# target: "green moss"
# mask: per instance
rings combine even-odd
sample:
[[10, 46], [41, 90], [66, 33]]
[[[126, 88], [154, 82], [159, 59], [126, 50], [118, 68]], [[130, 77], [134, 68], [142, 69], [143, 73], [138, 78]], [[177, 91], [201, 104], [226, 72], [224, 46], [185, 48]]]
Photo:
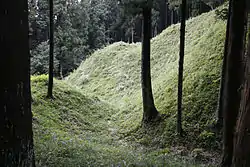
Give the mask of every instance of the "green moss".
[[[42, 167], [46, 166], [55, 167], [96, 166], [96, 167], [105, 166], [146, 166], [144, 167], [155, 165], [160, 166], [168, 162], [164, 157], [159, 157], [160, 154], [155, 155], [151, 155], [144, 150], [141, 146], [131, 144], [118, 136], [117, 125], [112, 121], [113, 117], [119, 110], [114, 110], [112, 106], [104, 102], [93, 96], [87, 96], [80, 90], [72, 87], [63, 81], [54, 80], [54, 99], [50, 99], [46, 98], [48, 76], [43, 75], [41, 76], [33, 76], [31, 79], [33, 104], [32, 102], [33, 117], [34, 141], [35, 145], [36, 163], [38, 167]], [[174, 164], [178, 162], [179, 166], [188, 162], [180, 160], [175, 160], [170, 163]], [[160, 162], [158, 162], [159, 159], [164, 159]]]
[[213, 11], [187, 21], [186, 44], [184, 70], [183, 123], [185, 134], [184, 138], [178, 138], [176, 134], [177, 86], [179, 41], [179, 24], [171, 26], [151, 40], [152, 48], [152, 54], [151, 58], [153, 91], [157, 108], [164, 116], [160, 122], [150, 127], [141, 127], [142, 111], [140, 76], [140, 58], [141, 48], [140, 43], [130, 44], [119, 42], [97, 51], [82, 63], [80, 67], [75, 71], [64, 81], [55, 80], [54, 91], [54, 99], [46, 99], [47, 83], [47, 75], [31, 77], [32, 83], [35, 145], [37, 166], [136, 166], [198, 166], [192, 159], [183, 157], [173, 158], [172, 150], [168, 151], [171, 146], [183, 145], [189, 148], [217, 148], [216, 137], [214, 133], [208, 131], [207, 126], [214, 121], [220, 78], [220, 73], [225, 33], [225, 23], [221, 20], [217, 20]]
[[90, 164], [97, 166], [101, 164], [106, 166], [129, 158], [134, 159], [134, 155], [127, 155], [126, 148], [123, 146], [118, 146], [117, 142], [112, 143], [112, 137], [110, 136], [109, 129], [107, 122], [115, 111], [107, 104], [94, 97], [88, 98], [78, 90], [73, 88], [65, 83], [61, 81], [54, 80], [54, 99], [47, 99], [46, 96], [47, 76], [43, 75], [44, 76], [38, 76], [32, 77], [33, 112], [34, 120], [34, 133], [36, 157], [38, 166], [74, 166]]
[[[201, 135], [207, 127], [215, 118], [216, 105], [219, 87], [221, 66], [225, 34], [225, 23], [222, 19], [217, 19], [214, 11], [189, 19], [187, 22], [184, 74], [183, 117], [183, 124], [186, 135], [185, 142], [190, 145], [208, 148], [212, 141], [213, 148], [218, 146], [215, 141], [205, 138]], [[129, 133], [140, 126], [142, 114], [142, 104], [140, 82], [140, 58], [141, 48], [140, 43], [130, 44], [120, 42], [111, 45], [101, 50], [99, 50], [82, 63], [80, 67], [67, 78], [67, 82], [80, 88], [85, 92], [95, 95], [109, 103], [121, 111], [116, 114], [114, 119], [117, 123], [121, 133]], [[159, 133], [155, 135], [167, 144], [175, 143], [175, 124], [177, 105], [177, 87], [179, 44], [179, 23], [168, 28], [159, 35], [151, 40], [151, 44], [152, 48], [151, 61], [153, 92], [157, 109], [163, 114], [170, 116], [160, 125], [163, 130]]]

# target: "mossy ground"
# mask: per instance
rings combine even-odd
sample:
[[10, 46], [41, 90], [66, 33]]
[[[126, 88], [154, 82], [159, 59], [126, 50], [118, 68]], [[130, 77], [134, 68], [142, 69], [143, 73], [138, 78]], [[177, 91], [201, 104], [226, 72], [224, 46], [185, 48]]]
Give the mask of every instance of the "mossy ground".
[[150, 151], [141, 146], [130, 143], [119, 137], [117, 126], [112, 119], [117, 110], [115, 110], [108, 104], [95, 97], [87, 97], [79, 90], [73, 88], [63, 81], [54, 80], [54, 99], [49, 99], [46, 97], [48, 77], [45, 75], [32, 77], [32, 95], [33, 101], [32, 105], [33, 111], [33, 123], [36, 163], [38, 167], [79, 167], [106, 167], [110, 166], [117, 167], [131, 167], [136, 166], [140, 167], [155, 166], [199, 166], [197, 162], [190, 158], [184, 158], [168, 154], [170, 149], [161, 149]]
[[[160, 113], [165, 114], [167, 118], [154, 128], [144, 130], [140, 128], [142, 116], [142, 106], [140, 78], [140, 58], [141, 48], [140, 43], [132, 44], [127, 44], [122, 42], [116, 43], [105, 48], [97, 51], [81, 64], [81, 66], [67, 78], [67, 82], [78, 87], [87, 93], [95, 95], [106, 101], [120, 110], [115, 116], [118, 123], [120, 132], [131, 137], [131, 132], [136, 139], [144, 133], [143, 137], [148, 136], [147, 142], [153, 146], [167, 147], [176, 144], [176, 128], [178, 68], [179, 42], [179, 29], [180, 25], [176, 24], [168, 28], [151, 41], [152, 50], [151, 57], [151, 67], [153, 90], [156, 106]], [[219, 88], [221, 65], [223, 53], [225, 34], [225, 21], [216, 18], [215, 11], [212, 11], [188, 20], [186, 28], [186, 42], [184, 68], [183, 91], [183, 126], [185, 133], [183, 144], [188, 147], [198, 148], [215, 149], [220, 147], [220, 143], [216, 142], [216, 137], [215, 133], [210, 131], [208, 126], [214, 123], [216, 116], [216, 108]]]
[[[183, 122], [183, 127], [186, 135], [181, 139], [176, 136], [177, 83], [178, 69], [179, 31], [179, 24], [169, 27], [159, 35], [152, 39], [152, 55], [151, 59], [153, 91], [157, 108], [164, 117], [160, 122], [151, 126], [141, 127], [142, 113], [142, 106], [140, 80], [140, 56], [141, 48], [140, 43], [130, 44], [119, 42], [97, 51], [82, 63], [80, 67], [64, 81], [55, 81], [53, 100], [47, 99], [46, 94], [47, 76], [37, 76], [32, 78], [34, 125], [36, 157], [38, 166], [201, 166], [202, 163], [208, 166], [216, 162], [212, 159], [204, 159], [204, 157], [212, 158], [203, 149], [218, 149], [220, 143], [216, 142], [216, 135], [206, 127], [215, 121], [217, 99], [219, 87], [221, 64], [225, 34], [225, 21], [216, 19], [214, 10], [187, 21], [186, 44], [184, 71]], [[205, 160], [200, 163], [196, 159]]]

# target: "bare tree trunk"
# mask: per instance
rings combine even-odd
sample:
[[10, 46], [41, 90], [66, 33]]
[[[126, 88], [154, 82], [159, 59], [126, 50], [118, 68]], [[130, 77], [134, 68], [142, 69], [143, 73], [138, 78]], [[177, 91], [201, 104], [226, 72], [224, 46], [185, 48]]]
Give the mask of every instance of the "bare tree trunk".
[[[236, 133], [235, 137], [234, 148], [233, 167], [249, 167], [250, 165], [250, 144], [249, 146], [250, 140], [249, 130], [250, 128], [250, 76], [250, 42], [248, 42], [248, 48], [246, 60], [245, 77], [244, 91], [242, 93], [241, 105], [240, 110], [239, 118], [237, 122]], [[250, 34], [248, 34], [248, 41], [250, 41]]]
[[243, 65], [242, 65], [244, 42], [244, 32], [245, 16], [246, 0], [232, 0], [232, 13], [230, 21], [230, 26], [229, 41], [227, 61], [225, 77], [225, 87], [223, 107], [223, 112], [224, 116], [223, 123], [224, 123], [223, 130], [223, 158], [220, 166], [226, 167], [231, 166], [232, 162], [233, 150], [233, 145], [234, 131], [236, 123], [236, 120], [238, 113], [240, 105], [240, 92], [242, 80], [242, 74], [243, 70], [242, 69]]
[[182, 0], [181, 9], [181, 20], [180, 37], [180, 44], [179, 61], [179, 67], [178, 84], [178, 105], [177, 122], [177, 131], [180, 136], [182, 136], [182, 102], [182, 98], [183, 80], [183, 68], [184, 60], [185, 42], [185, 34], [186, 16], [186, 0]]
[[58, 77], [59, 79], [63, 79], [63, 76], [62, 67], [63, 69], [61, 61], [59, 61], [58, 68]]
[[170, 13], [171, 20], [171, 24], [170, 25], [174, 24], [174, 9], [171, 9], [171, 13], [170, 11], [171, 15]]
[[54, 63], [54, 54], [53, 56], [54, 52], [54, 22], [53, 5], [53, 0], [49, 0], [50, 4], [49, 7], [50, 5], [50, 48], [49, 65], [49, 77], [48, 88], [48, 92], [47, 97], [52, 98], [53, 96], [53, 79]]
[[131, 38], [133, 44], [134, 42], [134, 28], [132, 26], [131, 36], [132, 40]]
[[219, 131], [222, 128], [223, 124], [223, 98], [225, 79], [225, 75], [227, 59], [228, 51], [228, 46], [229, 34], [230, 22], [232, 6], [232, 0], [229, 0], [228, 15], [226, 31], [226, 36], [224, 48], [224, 54], [222, 68], [221, 72], [220, 89], [218, 100], [217, 113], [217, 121], [216, 126]]
[[166, 5], [165, 3], [166, 7], [166, 29], [170, 24], [170, 20], [169, 13], [169, 9], [168, 0], [166, 0]]
[[155, 107], [152, 91], [151, 79], [150, 64], [150, 49], [151, 29], [152, 29], [151, 22], [151, 8], [147, 6], [143, 8], [143, 31], [142, 36], [143, 34], [142, 41], [142, 55], [141, 78], [142, 91], [143, 103], [143, 122], [146, 123], [151, 121], [157, 117], [158, 116], [158, 112]]
[[166, 28], [166, 24], [167, 18], [166, 20], [167, 15], [167, 11], [166, 0], [161, 0], [160, 3], [160, 26], [159, 33], [160, 33]]
[[64, 76], [63, 73], [63, 67], [61, 63], [60, 65], [60, 76], [62, 80]]
[[19, 0], [9, 1], [5, 1], [0, 1], [1, 13], [2, 13], [1, 18], [0, 37], [1, 37], [0, 43], [1, 49], [0, 74], [3, 79], [1, 80], [0, 91], [1, 96], [0, 105], [1, 106], [0, 113], [0, 167], [31, 167], [35, 166], [33, 142], [32, 121], [31, 102], [30, 79], [30, 61], [29, 44], [28, 33], [29, 29], [28, 22], [28, 0]]

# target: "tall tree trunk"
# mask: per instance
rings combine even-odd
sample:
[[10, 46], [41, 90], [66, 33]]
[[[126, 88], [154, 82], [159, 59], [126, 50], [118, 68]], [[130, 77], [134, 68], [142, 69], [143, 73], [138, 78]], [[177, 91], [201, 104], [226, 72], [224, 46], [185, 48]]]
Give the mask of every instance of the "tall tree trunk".
[[224, 116], [223, 123], [224, 123], [223, 128], [223, 157], [222, 161], [221, 166], [227, 166], [225, 167], [231, 166], [232, 162], [233, 150], [233, 145], [234, 131], [239, 108], [240, 104], [240, 92], [242, 77], [242, 67], [244, 36], [245, 14], [246, 0], [232, 0], [232, 13], [230, 21], [230, 26], [229, 41], [227, 61], [225, 77], [225, 87], [223, 107], [223, 112]]
[[167, 18], [166, 20], [167, 12], [166, 0], [161, 0], [160, 3], [160, 26], [159, 33], [160, 33], [166, 28], [166, 24]]
[[169, 14], [169, 9], [168, 0], [166, 0], [166, 5], [165, 3], [166, 7], [166, 28], [171, 24], [169, 23], [170, 21], [169, 17], [170, 19]]
[[154, 37], [158, 35], [159, 34], [158, 31], [157, 24], [155, 24], [155, 25], [152, 30], [153, 30], [152, 37]]
[[248, 48], [246, 60], [245, 77], [244, 90], [242, 93], [242, 97], [240, 111], [239, 118], [237, 122], [236, 133], [236, 135], [234, 145], [234, 150], [233, 165], [231, 166], [238, 167], [249, 167], [250, 165], [250, 144], [249, 146], [250, 140], [249, 132], [250, 126], [250, 41], [250, 34], [248, 34]]
[[0, 43], [1, 49], [0, 74], [2, 78], [1, 83], [0, 92], [1, 96], [0, 105], [1, 106], [0, 113], [0, 167], [30, 167], [35, 166], [33, 142], [32, 121], [31, 103], [30, 82], [30, 59], [28, 33], [28, 4], [27, 0], [21, 0], [7, 1], [0, 1], [1, 19], [0, 36], [1, 38]]
[[63, 76], [62, 67], [63, 69], [61, 61], [59, 61], [58, 66], [58, 78], [62, 80], [63, 78]]
[[171, 24], [170, 25], [174, 24], [174, 9], [171, 9], [170, 15], [171, 19]]
[[54, 54], [53, 56], [54, 52], [54, 22], [53, 5], [53, 0], [49, 0], [50, 4], [49, 7], [50, 5], [50, 48], [49, 65], [49, 77], [48, 88], [48, 92], [47, 96], [50, 98], [54, 97], [53, 96], [53, 79], [54, 63]]
[[174, 8], [173, 13], [173, 24], [176, 24], [176, 12]]
[[[176, 11], [176, 18], [177, 18], [177, 20], [176, 23], [178, 23], [181, 22], [181, 10], [183, 10], [181, 9], [181, 6], [178, 7]], [[187, 18], [187, 12], [185, 13], [185, 20]], [[187, 10], [187, 7], [186, 8], [185, 10]], [[187, 6], [187, 5], [186, 5]]]
[[187, 18], [190, 18], [190, 3], [188, 3], [187, 6]]
[[151, 29], [151, 8], [147, 6], [143, 8], [143, 24], [142, 43], [142, 55], [141, 78], [142, 89], [143, 105], [143, 122], [146, 123], [151, 121], [157, 117], [158, 116], [158, 112], [155, 107], [152, 91], [150, 65], [150, 49]]
[[224, 47], [224, 54], [222, 68], [221, 73], [220, 88], [218, 100], [217, 113], [217, 124], [216, 126], [219, 131], [222, 127], [223, 123], [223, 101], [225, 78], [226, 65], [227, 61], [228, 49], [229, 31], [230, 26], [230, 22], [232, 6], [232, 0], [229, 0], [228, 15], [226, 31], [226, 37]]
[[180, 37], [180, 44], [179, 61], [179, 67], [178, 84], [178, 106], [177, 123], [177, 131], [180, 136], [182, 136], [182, 98], [183, 80], [183, 69], [184, 59], [185, 41], [185, 33], [186, 15], [186, 0], [182, 0], [181, 9], [181, 20]]
[[134, 28], [132, 26], [131, 33], [131, 39], [132, 41], [130, 42], [134, 43]]

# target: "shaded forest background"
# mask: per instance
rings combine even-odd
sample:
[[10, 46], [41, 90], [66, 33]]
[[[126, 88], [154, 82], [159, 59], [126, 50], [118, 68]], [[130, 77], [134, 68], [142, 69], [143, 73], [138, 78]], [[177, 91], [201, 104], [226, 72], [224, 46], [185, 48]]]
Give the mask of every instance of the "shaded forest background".
[[[118, 41], [122, 41], [130, 43], [135, 42], [140, 42], [142, 33], [142, 17], [140, 14], [136, 14], [124, 8], [124, 4], [119, 1], [109, 0], [54, 0], [54, 32], [55, 36], [54, 47], [55, 63], [54, 71], [57, 78], [63, 78], [79, 66], [82, 61], [95, 50], [103, 47]], [[49, 40], [49, 2], [46, 0], [29, 0], [30, 48], [31, 46], [31, 74], [44, 74], [48, 73]], [[152, 14], [152, 38], [160, 33], [167, 27], [173, 24], [180, 22], [180, 7], [181, 1], [177, 0], [158, 0], [154, 2]], [[188, 18], [196, 16], [200, 14], [211, 10], [223, 3], [221, 0], [189, 0], [187, 3], [188, 8], [187, 13]]]

